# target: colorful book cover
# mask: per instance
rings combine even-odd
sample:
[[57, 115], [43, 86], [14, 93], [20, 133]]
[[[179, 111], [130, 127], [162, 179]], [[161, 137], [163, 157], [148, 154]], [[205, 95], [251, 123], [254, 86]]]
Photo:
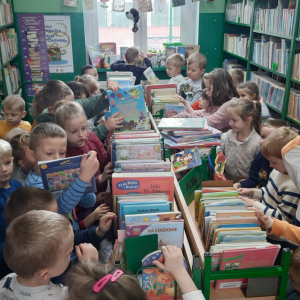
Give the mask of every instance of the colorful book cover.
[[173, 46], [166, 46], [166, 54], [167, 58], [171, 55], [176, 53], [177, 52], [177, 48]]
[[125, 224], [145, 223], [146, 222], [156, 222], [169, 221], [178, 220], [182, 218], [182, 216], [181, 212], [163, 212], [161, 213], [149, 213], [137, 214], [125, 215]]
[[121, 160], [138, 159], [136, 160], [150, 159], [161, 160], [162, 158], [161, 149], [161, 145], [159, 144], [146, 144], [142, 145], [140, 144], [136, 144], [138, 145], [133, 145], [131, 146], [127, 145], [123, 146], [123, 145], [116, 146], [116, 160]]
[[110, 43], [101, 43], [99, 44], [101, 53], [117, 54], [116, 53], [116, 43], [112, 42]]
[[112, 114], [119, 112], [121, 112], [121, 116], [125, 116], [125, 122], [121, 124], [125, 127], [121, 131], [135, 131], [133, 130], [141, 131], [150, 129], [149, 121], [145, 104], [143, 90], [141, 85], [139, 85], [131, 88], [127, 87], [118, 90], [117, 92], [107, 91], [110, 107]]
[[158, 125], [158, 129], [172, 129], [176, 130], [181, 129], [201, 129], [204, 127], [205, 119], [203, 118], [163, 118]]
[[164, 118], [169, 118], [178, 114], [181, 112], [183, 112], [185, 108], [183, 105], [178, 105], [166, 104], [165, 107], [164, 114]]
[[89, 44], [91, 45], [86, 45], [87, 50], [89, 55], [90, 61], [90, 63], [94, 66], [96, 66], [100, 61], [100, 53], [101, 55], [99, 44]]
[[152, 67], [156, 68], [158, 67], [157, 54], [158, 53], [146, 53], [147, 56], [150, 61], [151, 61]]
[[[46, 189], [53, 193], [56, 197], [63, 193], [63, 192], [67, 190], [80, 174], [80, 164], [83, 156], [77, 156], [55, 160], [43, 161], [38, 162], [40, 173], [45, 190]], [[90, 193], [95, 193], [96, 191], [95, 177], [93, 177], [88, 187], [85, 192], [85, 194]]]
[[156, 76], [151, 67], [148, 67], [144, 72], [143, 74], [147, 79], [150, 84], [159, 84], [160, 82], [158, 78]]
[[118, 86], [122, 88], [126, 87], [130, 87], [134, 86], [133, 79], [131, 79], [128, 77], [126, 78], [125, 76], [124, 78], [120, 77], [112, 77], [110, 80], [111, 83], [114, 83], [120, 85]]
[[158, 235], [158, 240], [159, 244], [158, 247], [161, 248], [161, 246], [170, 245], [174, 245], [182, 249], [183, 245], [184, 221], [182, 220], [176, 220], [178, 221], [156, 222], [151, 222], [135, 224], [126, 224], [126, 238], [138, 236], [142, 236], [150, 234], [157, 233]]
[[110, 65], [118, 60], [118, 55], [116, 54], [105, 54], [105, 63], [106, 63], [109, 68], [110, 66]]
[[194, 147], [208, 147], [221, 145], [221, 141], [220, 140], [216, 138], [212, 138], [205, 140], [201, 140], [194, 142], [184, 143], [178, 144], [170, 139], [166, 137], [164, 137], [164, 143], [170, 147], [172, 149], [176, 149]]
[[198, 166], [202, 164], [202, 163], [198, 148], [194, 148], [188, 149], [171, 156], [172, 166], [173, 164], [173, 170], [175, 173], [190, 169], [196, 166]]
[[177, 49], [177, 53], [179, 53], [185, 60], [186, 56], [186, 53], [187, 47], [183, 46], [178, 46]]
[[[157, 268], [148, 268], [142, 270], [142, 289], [146, 292], [146, 296], [148, 300], [173, 300], [175, 296], [175, 283], [174, 278], [170, 272], [162, 272]], [[164, 257], [161, 250], [157, 250], [157, 251], [150, 253], [145, 257], [143, 258], [142, 263], [142, 267], [153, 267], [153, 261], [156, 260], [164, 264]], [[177, 299], [182, 299], [182, 293], [179, 287], [177, 287]], [[183, 257], [184, 261], [184, 265], [187, 271], [187, 265], [185, 260]]]

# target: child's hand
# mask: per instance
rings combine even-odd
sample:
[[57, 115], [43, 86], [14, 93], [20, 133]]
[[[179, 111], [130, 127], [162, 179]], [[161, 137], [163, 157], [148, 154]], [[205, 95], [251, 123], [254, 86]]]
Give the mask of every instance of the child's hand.
[[261, 95], [259, 98], [259, 102], [262, 103], [264, 103], [263, 97]]
[[120, 88], [118, 84], [110, 80], [109, 79], [107, 83], [108, 89], [109, 89], [113, 91], [113, 92], [117, 92]]
[[185, 104], [183, 105], [187, 104], [187, 102], [184, 98], [177, 94], [175, 94], [174, 96], [173, 94], [173, 98], [179, 99], [181, 103]]
[[255, 196], [254, 195], [254, 189], [252, 188], [239, 188], [238, 191], [240, 195], [247, 195], [251, 197]]
[[141, 57], [146, 58], [147, 58], [147, 56], [144, 51], [141, 51], [140, 54]]
[[263, 214], [265, 213], [262, 211], [257, 210], [255, 213], [255, 214], [258, 219], [258, 224], [261, 225], [267, 229], [271, 230], [273, 225], [274, 221], [273, 219]]
[[99, 163], [97, 159], [97, 153], [94, 151], [89, 151], [90, 156], [88, 158], [87, 154], [84, 154], [81, 161], [80, 166], [80, 173], [79, 177], [83, 182], [88, 183], [90, 182], [92, 178], [99, 168]]
[[110, 211], [110, 207], [105, 205], [106, 204], [102, 204], [94, 210], [91, 215], [92, 215], [94, 221], [100, 220], [104, 215]]
[[237, 190], [241, 188], [241, 184], [240, 183], [236, 183], [232, 185], [234, 186], [233, 187]]
[[99, 183], [101, 184], [106, 181], [111, 177], [113, 171], [112, 164], [110, 161], [105, 167], [102, 174], [99, 177]]
[[122, 115], [122, 117], [115, 117], [121, 113], [119, 112], [118, 112], [110, 116], [107, 121], [104, 123], [108, 131], [111, 131], [118, 128], [123, 128], [123, 125], [118, 125], [121, 123], [125, 121], [125, 119]]
[[108, 265], [112, 267], [114, 267], [114, 262], [117, 260], [121, 260], [121, 254], [119, 252], [119, 243], [117, 239], [116, 238], [115, 243], [113, 249], [113, 251], [111, 253], [108, 261], [107, 264]]
[[92, 259], [90, 260], [98, 261], [98, 252], [96, 248], [91, 244], [85, 243], [83, 243], [78, 246], [75, 246], [75, 250], [79, 261], [81, 262], [86, 261]]
[[116, 220], [117, 218], [116, 214], [112, 213], [113, 212], [109, 212], [101, 218], [99, 222], [99, 225], [96, 230], [96, 234], [100, 237], [103, 237], [110, 228], [112, 223], [112, 220]]
[[96, 197], [96, 202], [102, 202], [107, 199], [107, 198], [112, 196], [113, 195], [109, 192], [100, 192]]
[[99, 121], [99, 124], [97, 125], [101, 125], [105, 124], [105, 116], [102, 116]]
[[239, 199], [243, 200], [247, 206], [248, 207], [252, 207], [255, 202], [255, 200], [245, 197], [241, 196], [239, 196]]

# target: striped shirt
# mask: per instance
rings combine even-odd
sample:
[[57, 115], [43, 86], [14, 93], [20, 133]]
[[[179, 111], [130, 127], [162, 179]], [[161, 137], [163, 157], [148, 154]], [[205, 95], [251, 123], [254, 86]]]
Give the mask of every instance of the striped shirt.
[[273, 170], [270, 175], [269, 180], [266, 187], [259, 189], [254, 189], [254, 194], [253, 198], [261, 200], [254, 203], [253, 207], [264, 212], [267, 216], [286, 221], [291, 223], [296, 212], [297, 208], [300, 198], [300, 191], [294, 184], [289, 175], [286, 175], [276, 170]]

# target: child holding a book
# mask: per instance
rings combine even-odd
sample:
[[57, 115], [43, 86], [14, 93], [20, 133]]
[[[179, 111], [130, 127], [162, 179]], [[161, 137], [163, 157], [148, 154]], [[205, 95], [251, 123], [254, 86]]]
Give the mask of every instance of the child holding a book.
[[[263, 155], [261, 150], [256, 156], [251, 165], [249, 172], [249, 178], [234, 184], [235, 189], [242, 188], [253, 188], [257, 187], [260, 188], [265, 187], [269, 179], [270, 172], [274, 169], [270, 167], [270, 163]], [[286, 122], [280, 119], [269, 118], [262, 126], [260, 136], [261, 134], [260, 143], [260, 147], [262, 147], [264, 141], [270, 134], [272, 132], [278, 128], [287, 126]]]
[[86, 65], [82, 68], [81, 73], [81, 75], [89, 74], [89, 75], [93, 76], [93, 78], [97, 81], [99, 81], [99, 75], [96, 68], [94, 66], [90, 65]]
[[223, 152], [227, 159], [225, 166], [225, 175], [227, 179], [236, 182], [248, 176], [251, 163], [260, 150], [259, 140], [260, 142], [260, 125], [261, 121], [260, 114], [260, 103], [245, 99], [237, 99], [232, 101], [227, 108], [227, 113], [229, 120], [229, 124], [232, 129], [221, 135], [221, 145], [217, 147], [217, 152]]
[[0, 120], [0, 139], [4, 139], [8, 132], [14, 128], [18, 128], [16, 127], [23, 128], [30, 133], [31, 130], [31, 125], [29, 122], [21, 120], [26, 116], [25, 105], [25, 101], [18, 95], [10, 95], [3, 100], [3, 104], [4, 120]]
[[184, 78], [181, 74], [182, 69], [185, 64], [185, 61], [183, 57], [178, 53], [174, 53], [167, 58], [166, 63], [167, 70], [166, 71], [168, 76], [171, 77], [169, 84], [174, 84], [178, 85]]
[[[119, 60], [111, 64], [110, 67], [112, 71], [129, 71], [133, 73], [133, 74], [136, 78], [135, 84], [138, 85], [140, 84], [141, 78], [144, 72], [148, 67], [152, 68], [152, 66], [151, 62], [143, 51], [140, 52], [138, 48], [136, 47], [130, 47], [126, 49], [125, 56], [125, 60]], [[140, 58], [140, 56], [144, 58], [144, 61], [146, 66], [137, 66], [137, 64]]]
[[244, 82], [244, 75], [243, 71], [237, 68], [234, 69], [230, 71], [230, 72], [234, 85], [236, 88], [241, 84]]

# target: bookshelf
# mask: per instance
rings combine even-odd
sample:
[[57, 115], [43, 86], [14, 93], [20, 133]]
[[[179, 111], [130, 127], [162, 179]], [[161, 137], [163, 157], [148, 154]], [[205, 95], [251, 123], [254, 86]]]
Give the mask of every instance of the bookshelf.
[[[264, 1], [254, 0], [252, 1], [248, 0], [226, 0], [225, 6], [226, 10], [224, 24], [224, 30], [223, 53], [222, 62], [225, 59], [238, 59], [238, 63], [244, 66], [247, 70], [246, 79], [250, 81], [250, 72], [255, 71], [265, 72], [269, 77], [278, 81], [278, 86], [284, 85], [284, 93], [282, 106], [281, 110], [266, 103], [269, 108], [279, 114], [283, 120], [287, 120], [300, 127], [300, 117], [297, 119], [289, 114], [289, 104], [294, 105], [290, 100], [290, 92], [296, 93], [294, 87], [296, 84], [299, 94], [298, 100], [299, 106], [295, 106], [299, 111], [300, 107], [300, 90], [299, 86], [300, 81], [293, 77], [293, 71], [295, 54], [300, 54], [300, 38], [299, 31], [300, 10], [299, 1], [296, 1], [296, 7], [294, 8], [293, 23], [284, 22], [283, 18], [271, 21], [270, 17], [274, 16], [281, 9], [281, 5], [287, 9], [285, 12], [289, 17], [292, 11], [288, 9], [291, 0], [268, 0]], [[237, 35], [246, 36], [249, 38], [246, 56], [242, 57], [225, 49], [225, 34], [232, 35]], [[266, 48], [268, 52], [275, 51], [271, 53], [275, 56], [276, 50], [286, 49], [283, 55], [277, 57], [279, 64], [270, 63], [270, 59], [262, 64], [253, 60], [256, 53], [262, 54], [254, 51], [260, 48], [263, 52], [264, 43], [269, 43], [270, 47]], [[250, 24], [245, 24], [238, 22], [233, 22], [227, 18], [229, 14], [232, 19], [243, 19], [242, 15], [245, 11], [240, 7], [233, 13], [228, 13], [227, 8], [231, 9], [241, 3], [248, 4], [253, 3], [253, 8], [247, 11], [249, 20], [249, 13], [251, 13]], [[261, 17], [261, 6], [259, 6], [263, 2], [267, 5], [263, 16], [269, 17], [268, 21]], [[300, 57], [299, 64], [297, 60], [298, 68], [300, 69]], [[279, 22], [282, 22], [283, 26], [280, 26]], [[261, 45], [257, 44], [261, 39]], [[298, 70], [299, 76], [300, 79], [300, 70]], [[286, 48], [281, 48], [283, 44]]]

